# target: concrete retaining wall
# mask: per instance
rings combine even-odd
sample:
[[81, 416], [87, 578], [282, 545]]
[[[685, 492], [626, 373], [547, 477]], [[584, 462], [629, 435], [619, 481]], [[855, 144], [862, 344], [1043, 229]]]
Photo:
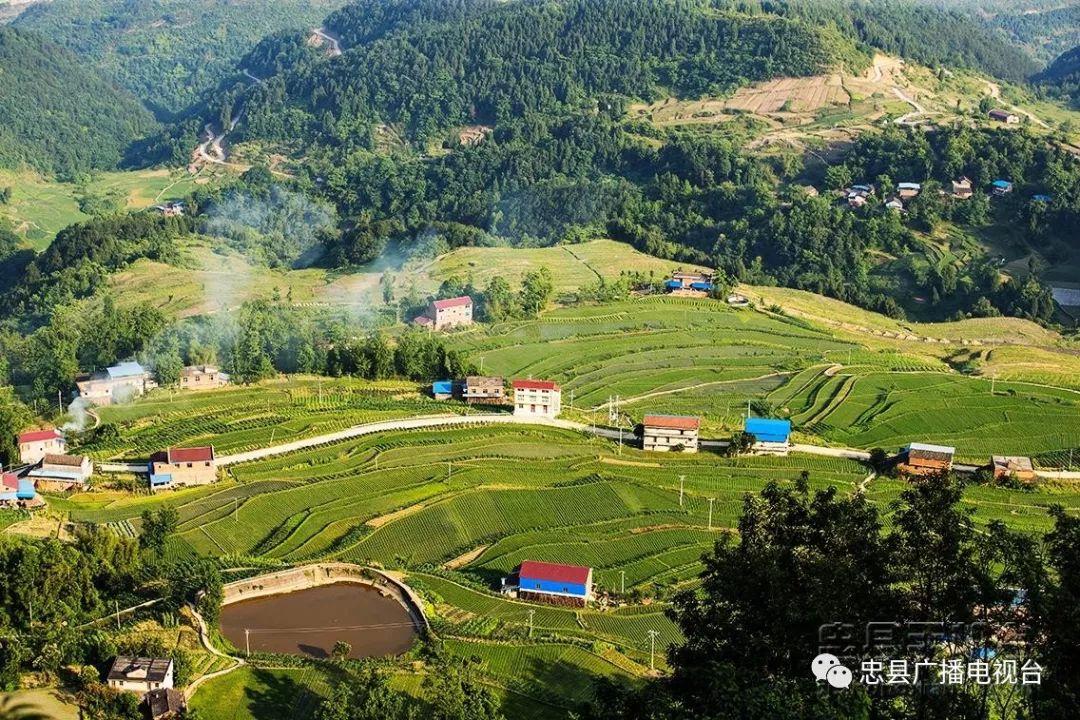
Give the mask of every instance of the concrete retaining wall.
[[423, 610], [422, 600], [400, 580], [380, 570], [347, 563], [318, 563], [288, 569], [233, 582], [223, 585], [223, 606], [240, 601], [292, 592], [331, 584], [352, 583], [368, 585], [378, 590], [383, 596], [393, 598], [405, 607], [418, 630], [429, 631], [430, 627]]

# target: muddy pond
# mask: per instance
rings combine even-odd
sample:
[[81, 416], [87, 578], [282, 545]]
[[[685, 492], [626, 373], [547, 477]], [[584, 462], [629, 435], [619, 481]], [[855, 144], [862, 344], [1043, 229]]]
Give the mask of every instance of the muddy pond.
[[220, 626], [223, 634], [242, 654], [250, 646], [250, 652], [269, 652], [329, 658], [336, 642], [343, 641], [351, 645], [350, 658], [395, 656], [409, 649], [417, 635], [417, 630], [407, 609], [395, 599], [386, 597], [367, 585], [342, 583], [236, 602], [225, 606], [221, 609]]

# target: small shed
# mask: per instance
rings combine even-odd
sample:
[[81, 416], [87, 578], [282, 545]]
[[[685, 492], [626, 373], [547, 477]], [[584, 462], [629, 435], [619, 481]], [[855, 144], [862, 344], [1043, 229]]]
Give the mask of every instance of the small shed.
[[897, 466], [900, 471], [908, 474], [919, 475], [937, 474], [951, 469], [955, 451], [954, 447], [923, 443], [911, 443], [901, 452], [901, 461]]
[[453, 395], [453, 386], [454, 384], [452, 380], [439, 380], [432, 383], [432, 396], [437, 400], [444, 400], [451, 399]]
[[790, 440], [791, 426], [790, 420], [758, 418], [751, 417], [746, 419], [744, 427], [746, 432], [754, 436], [757, 442], [786, 443]]
[[1015, 456], [991, 456], [991, 466], [995, 480], [1014, 476], [1020, 481], [1034, 481], [1036, 477], [1032, 462], [1029, 457]]

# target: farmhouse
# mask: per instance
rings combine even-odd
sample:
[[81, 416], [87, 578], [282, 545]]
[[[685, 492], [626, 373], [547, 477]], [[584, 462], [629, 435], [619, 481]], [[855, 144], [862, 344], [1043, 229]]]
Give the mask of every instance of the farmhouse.
[[973, 186], [971, 180], [965, 176], [952, 181], [952, 196], [961, 199], [967, 199], [971, 197], [973, 193]]
[[897, 184], [897, 195], [903, 200], [910, 199], [918, 196], [921, 191], [921, 186], [919, 183], [909, 182], [902, 182]]
[[41, 462], [41, 466], [30, 471], [28, 475], [37, 480], [42, 490], [55, 491], [63, 491], [81, 488], [92, 475], [93, 467], [90, 457], [61, 454], [46, 454]]
[[151, 720], [171, 720], [182, 717], [187, 708], [186, 699], [183, 692], [170, 688], [160, 688], [152, 690], [146, 694], [143, 703], [147, 714]]
[[688, 289], [706, 292], [710, 291], [713, 287], [714, 276], [713, 273], [701, 271], [680, 271], [673, 271], [671, 278], [665, 284], [668, 290]]
[[452, 298], [432, 301], [426, 314], [415, 318], [413, 322], [417, 324], [437, 331], [450, 328], [473, 325], [473, 301], [468, 295]]
[[1027, 457], [1015, 456], [993, 456], [990, 461], [994, 479], [998, 480], [1011, 477], [1027, 482], [1034, 481], [1036, 477], [1031, 459]]
[[176, 201], [171, 201], [164, 204], [154, 206], [154, 210], [160, 213], [166, 217], [176, 217], [183, 216], [185, 211], [185, 207], [184, 203]]
[[934, 474], [947, 471], [951, 469], [955, 448], [951, 447], [920, 443], [911, 443], [902, 450], [897, 467], [900, 472], [912, 475], [921, 475]]
[[190, 390], [199, 390], [219, 388], [229, 383], [229, 375], [220, 371], [217, 367], [206, 365], [199, 366], [186, 366], [181, 370], [179, 382], [181, 389]]
[[447, 400], [452, 398], [453, 394], [453, 388], [454, 384], [452, 380], [439, 380], [432, 383], [432, 390], [431, 390], [433, 398], [437, 400]]
[[463, 399], [470, 404], [502, 404], [505, 398], [504, 382], [502, 377], [468, 376], [465, 381], [463, 392]]
[[854, 194], [848, 194], [847, 201], [850, 208], [863, 208], [867, 203], [867, 195], [858, 193]]
[[885, 207], [896, 212], [902, 212], [904, 208], [903, 202], [897, 197], [890, 198], [885, 204]]
[[995, 196], [1002, 196], [1010, 193], [1013, 189], [1013, 185], [1011, 182], [1001, 179], [997, 179], [992, 182], [991, 187], [992, 194]]
[[79, 396], [95, 404], [104, 406], [116, 402], [121, 402], [143, 394], [156, 386], [149, 373], [138, 362], [125, 362], [108, 368], [104, 371], [82, 376], [76, 382]]
[[561, 389], [559, 385], [551, 381], [537, 380], [515, 380], [511, 383], [514, 396], [514, 415], [527, 416], [556, 417], [561, 411]]
[[34, 464], [40, 462], [48, 453], [63, 453], [66, 449], [66, 441], [63, 434], [59, 430], [53, 429], [29, 431], [22, 433], [17, 437], [20, 454], [20, 462], [28, 464]]
[[166, 487], [209, 484], [216, 480], [216, 460], [213, 446], [190, 448], [170, 448], [165, 451], [160, 451], [151, 456], [149, 466], [150, 483], [151, 489]]
[[643, 449], [647, 451], [665, 452], [680, 451], [691, 453], [696, 453], [699, 448], [699, 439], [700, 419], [691, 416], [655, 415], [646, 415], [643, 419]]
[[747, 417], [745, 421], [744, 431], [753, 436], [755, 441], [751, 449], [755, 453], [783, 455], [787, 455], [790, 450], [791, 421], [785, 420]]
[[988, 113], [989, 119], [1008, 124], [1016, 124], [1020, 122], [1019, 116], [1000, 109], [991, 109]]
[[504, 580], [504, 588], [521, 599], [575, 607], [584, 607], [592, 597], [593, 572], [589, 567], [532, 561], [523, 561], [516, 575]]
[[174, 688], [174, 666], [171, 658], [160, 658], [117, 656], [106, 677], [108, 685], [118, 690], [137, 693], [141, 696], [154, 690]]
[[25, 506], [36, 498], [36, 493], [33, 481], [28, 478], [20, 478], [14, 473], [0, 473], [0, 507], [14, 507]]

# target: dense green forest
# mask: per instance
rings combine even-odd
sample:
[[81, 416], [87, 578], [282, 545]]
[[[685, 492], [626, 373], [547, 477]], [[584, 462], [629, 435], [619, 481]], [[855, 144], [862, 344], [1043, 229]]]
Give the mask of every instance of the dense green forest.
[[967, 67], [1007, 80], [1021, 82], [1038, 69], [1038, 65], [1022, 50], [1008, 43], [1002, 32], [988, 26], [979, 19], [944, 6], [910, 2], [877, 2], [870, 0], [763, 0], [763, 6], [772, 11], [818, 24], [828, 23], [837, 27], [847, 36], [855, 38], [866, 45], [934, 67]]
[[1064, 53], [1059, 57], [1044, 71], [1035, 78], [1037, 83], [1051, 94], [1067, 98], [1074, 107], [1080, 108], [1080, 44], [1071, 50]]
[[73, 54], [35, 34], [0, 26], [0, 150], [0, 167], [30, 166], [44, 172], [72, 178], [91, 169], [116, 166], [131, 140], [153, 131], [155, 124], [153, 118], [135, 98], [94, 74]]
[[[424, 140], [450, 127], [473, 122], [498, 123], [529, 113], [559, 114], [570, 110], [593, 110], [605, 95], [656, 98], [668, 93], [690, 96], [721, 93], [743, 84], [780, 75], [811, 75], [842, 59], [838, 49], [844, 42], [799, 23], [773, 17], [716, 14], [697, 4], [672, 4], [650, 0], [572, 0], [557, 4], [526, 1], [502, 4], [467, 12], [451, 23], [431, 20], [409, 0], [372, 17], [373, 26], [349, 25], [349, 36], [375, 35], [377, 40], [355, 47], [338, 61], [318, 65], [251, 89], [246, 99], [247, 116], [242, 136], [285, 141], [298, 139], [342, 146], [370, 147], [372, 123], [399, 123], [411, 139]], [[379, 33], [402, 22], [411, 24], [382, 38]], [[392, 9], [406, 19], [394, 19]]]
[[302, 30], [318, 26], [327, 13], [344, 4], [342, 0], [127, 0], [58, 0], [29, 7], [14, 23], [17, 27], [33, 30], [66, 47], [90, 62], [93, 69], [136, 95], [161, 118], [170, 118], [200, 100], [203, 93], [216, 87], [226, 77], [236, 72], [238, 61], [266, 35], [289, 29]]

